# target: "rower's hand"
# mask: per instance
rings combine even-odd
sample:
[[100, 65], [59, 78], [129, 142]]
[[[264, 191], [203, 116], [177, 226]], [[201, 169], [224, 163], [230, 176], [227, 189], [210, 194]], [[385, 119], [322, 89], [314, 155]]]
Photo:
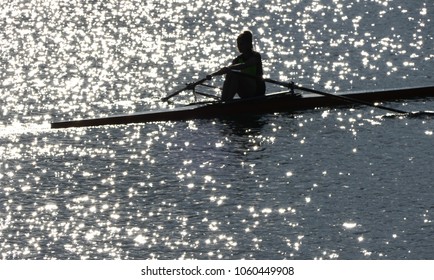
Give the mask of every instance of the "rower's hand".
[[228, 67], [224, 67], [222, 68], [216, 72], [210, 75], [213, 76], [217, 76], [227, 74], [230, 70], [230, 68]]

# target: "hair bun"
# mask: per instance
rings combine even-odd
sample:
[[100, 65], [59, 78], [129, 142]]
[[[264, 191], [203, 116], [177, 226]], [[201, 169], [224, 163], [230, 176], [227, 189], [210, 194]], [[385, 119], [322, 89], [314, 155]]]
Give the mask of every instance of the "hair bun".
[[242, 41], [252, 42], [253, 40], [253, 35], [251, 31], [247, 30], [245, 31], [244, 31], [238, 36], [238, 40], [244, 40]]
[[253, 35], [251, 31], [247, 30], [243, 32], [242, 35], [245, 36], [245, 37], [250, 39], [251, 40], [253, 39]]

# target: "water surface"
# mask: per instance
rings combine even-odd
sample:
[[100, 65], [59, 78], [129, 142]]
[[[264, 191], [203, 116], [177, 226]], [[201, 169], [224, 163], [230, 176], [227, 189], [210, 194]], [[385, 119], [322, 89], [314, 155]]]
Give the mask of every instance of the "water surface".
[[[434, 85], [433, 3], [429, 1], [320, 0], [312, 1], [163, 1], [11, 1], [1, 4], [0, 119], [0, 251], [2, 259], [303, 259], [432, 259], [434, 255], [432, 212], [434, 205], [432, 175], [433, 120], [422, 118], [379, 118], [387, 112], [367, 107], [312, 110], [297, 114], [271, 114], [245, 120], [204, 120], [51, 130], [48, 123], [54, 121], [176, 107], [159, 101], [161, 97], [229, 63], [237, 53], [234, 41], [239, 32], [248, 27], [255, 35], [255, 48], [262, 53], [267, 77], [330, 92]], [[389, 102], [387, 106], [409, 111], [433, 110], [433, 100], [413, 100], [406, 102]], [[176, 105], [194, 101], [190, 93], [184, 93], [176, 99]], [[222, 79], [215, 79], [212, 83], [220, 87]], [[279, 89], [270, 85], [268, 91]]]

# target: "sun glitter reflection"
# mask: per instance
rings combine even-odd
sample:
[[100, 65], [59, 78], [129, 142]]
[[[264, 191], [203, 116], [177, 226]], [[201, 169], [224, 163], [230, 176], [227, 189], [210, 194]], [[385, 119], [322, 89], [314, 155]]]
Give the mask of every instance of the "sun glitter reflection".
[[353, 229], [357, 227], [357, 223], [351, 222], [344, 222], [342, 226], [346, 229]]

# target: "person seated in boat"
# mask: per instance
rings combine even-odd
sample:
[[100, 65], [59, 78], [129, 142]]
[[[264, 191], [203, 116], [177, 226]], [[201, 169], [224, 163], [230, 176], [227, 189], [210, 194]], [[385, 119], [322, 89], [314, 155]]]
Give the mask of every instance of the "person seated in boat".
[[240, 98], [247, 98], [265, 95], [265, 83], [263, 77], [263, 71], [261, 55], [253, 49], [253, 34], [249, 31], [245, 31], [239, 35], [237, 39], [237, 45], [238, 49], [241, 54], [235, 58], [230, 66], [224, 67], [212, 75], [213, 76], [226, 75], [223, 87], [221, 101], [227, 101], [232, 100], [237, 93]]

